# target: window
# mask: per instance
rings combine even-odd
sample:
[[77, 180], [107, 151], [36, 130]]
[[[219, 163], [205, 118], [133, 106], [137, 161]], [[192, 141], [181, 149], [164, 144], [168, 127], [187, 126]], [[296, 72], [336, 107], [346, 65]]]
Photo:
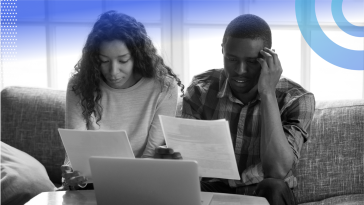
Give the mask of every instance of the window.
[[74, 72], [74, 67], [80, 58], [82, 54], [82, 49], [86, 41], [87, 36], [92, 28], [92, 24], [78, 24], [76, 25], [58, 25], [54, 27], [54, 37], [55, 41], [54, 46], [54, 54], [52, 60], [54, 61], [53, 68], [54, 78], [50, 80], [52, 80], [52, 85], [56, 88], [66, 90], [68, 81], [72, 72]]
[[[20, 86], [24, 86], [47, 87], [47, 66], [46, 43], [47, 42], [43, 40], [46, 38], [46, 31], [45, 26], [28, 24], [26, 25], [18, 25], [17, 30], [15, 49], [16, 53], [16, 60], [3, 61], [2, 69], [3, 79], [2, 85], [6, 86], [15, 85]], [[2, 46], [6, 46], [9, 44], [2, 44]]]
[[[64, 90], [75, 65], [79, 59], [88, 34], [97, 18], [103, 12], [109, 10], [116, 10], [132, 16], [144, 24], [149, 35], [166, 64], [170, 66], [179, 76], [185, 85], [189, 85], [193, 76], [210, 69], [223, 67], [221, 48], [222, 37], [227, 24], [238, 15], [248, 13], [255, 14], [266, 20], [272, 29], [273, 47], [279, 55], [283, 69], [283, 75], [299, 83], [304, 87], [314, 93], [317, 100], [352, 99], [364, 99], [364, 71], [355, 71], [339, 68], [325, 61], [313, 51], [302, 36], [296, 21], [295, 0], [185, 0], [181, 1], [167, 0], [24, 0], [18, 0], [13, 4], [5, 0], [2, 3], [2, 17], [12, 9], [16, 9], [16, 60], [3, 60], [1, 70], [1, 88], [13, 85], [25, 86], [46, 87]], [[331, 0], [315, 0], [317, 17], [324, 32], [332, 41], [345, 48], [357, 50], [364, 50], [364, 38], [353, 37], [343, 32], [336, 24], [331, 13]], [[343, 4], [343, 11], [348, 21], [357, 26], [364, 26], [364, 2], [360, 0], [345, 0]], [[5, 41], [6, 33], [5, 21], [2, 21], [2, 58], [10, 51], [5, 49], [13, 48], [14, 44]], [[318, 28], [310, 24], [314, 14], [305, 11], [305, 25], [311, 33], [317, 32]]]

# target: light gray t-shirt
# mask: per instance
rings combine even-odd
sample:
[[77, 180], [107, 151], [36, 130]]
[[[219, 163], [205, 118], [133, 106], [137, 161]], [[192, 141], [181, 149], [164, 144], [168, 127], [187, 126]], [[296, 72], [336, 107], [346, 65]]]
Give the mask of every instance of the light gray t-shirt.
[[[156, 80], [152, 78], [143, 78], [130, 88], [124, 89], [116, 89], [112, 88], [102, 81], [99, 86], [102, 92], [101, 107], [102, 105], [102, 119], [97, 123], [93, 115], [91, 119], [92, 123], [90, 130], [125, 130], [127, 134], [134, 153], [135, 157], [153, 157], [155, 148], [163, 144], [164, 139], [158, 115], [175, 116], [178, 94], [178, 86], [174, 80], [167, 78], [172, 85], [167, 89], [162, 90], [161, 84]], [[66, 105], [66, 128], [73, 129], [86, 130], [86, 123], [82, 116], [82, 110], [79, 103], [79, 99], [71, 89], [73, 84], [70, 80], [67, 90]], [[64, 164], [68, 164], [68, 158]]]

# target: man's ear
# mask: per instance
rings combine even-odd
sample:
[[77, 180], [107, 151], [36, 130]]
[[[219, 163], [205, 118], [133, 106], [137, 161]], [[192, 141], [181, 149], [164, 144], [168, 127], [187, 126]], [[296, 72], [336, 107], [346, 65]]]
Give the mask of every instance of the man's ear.
[[221, 44], [221, 47], [222, 51], [221, 49], [223, 55], [224, 52], [223, 49], [223, 44]]

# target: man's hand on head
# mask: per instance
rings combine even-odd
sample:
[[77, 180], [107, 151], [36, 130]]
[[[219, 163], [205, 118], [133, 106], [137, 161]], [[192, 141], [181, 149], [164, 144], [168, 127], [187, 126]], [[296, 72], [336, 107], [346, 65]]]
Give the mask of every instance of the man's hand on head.
[[274, 94], [275, 92], [276, 86], [278, 82], [283, 71], [280, 61], [277, 54], [273, 49], [269, 49], [265, 47], [264, 49], [260, 51], [260, 53], [263, 57], [264, 58], [259, 58], [257, 59], [258, 61], [261, 65], [261, 71], [258, 83], [258, 92], [261, 94]]
[[171, 148], [169, 148], [164, 145], [165, 146], [160, 146], [155, 149], [155, 153], [154, 158], [159, 159], [182, 159], [182, 157], [181, 153], [177, 152], [173, 152], [175, 151]]

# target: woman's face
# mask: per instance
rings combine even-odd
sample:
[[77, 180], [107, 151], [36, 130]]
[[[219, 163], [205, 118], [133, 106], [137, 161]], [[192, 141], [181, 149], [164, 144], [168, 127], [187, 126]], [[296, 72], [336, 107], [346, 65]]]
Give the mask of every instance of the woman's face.
[[123, 41], [117, 40], [110, 41], [105, 41], [101, 43], [100, 48], [100, 55], [99, 57], [101, 61], [101, 72], [107, 84], [111, 87], [117, 89], [123, 89], [128, 88], [132, 86], [137, 83], [137, 81], [142, 77], [136, 76], [138, 75], [133, 74], [133, 59], [127, 47]]

